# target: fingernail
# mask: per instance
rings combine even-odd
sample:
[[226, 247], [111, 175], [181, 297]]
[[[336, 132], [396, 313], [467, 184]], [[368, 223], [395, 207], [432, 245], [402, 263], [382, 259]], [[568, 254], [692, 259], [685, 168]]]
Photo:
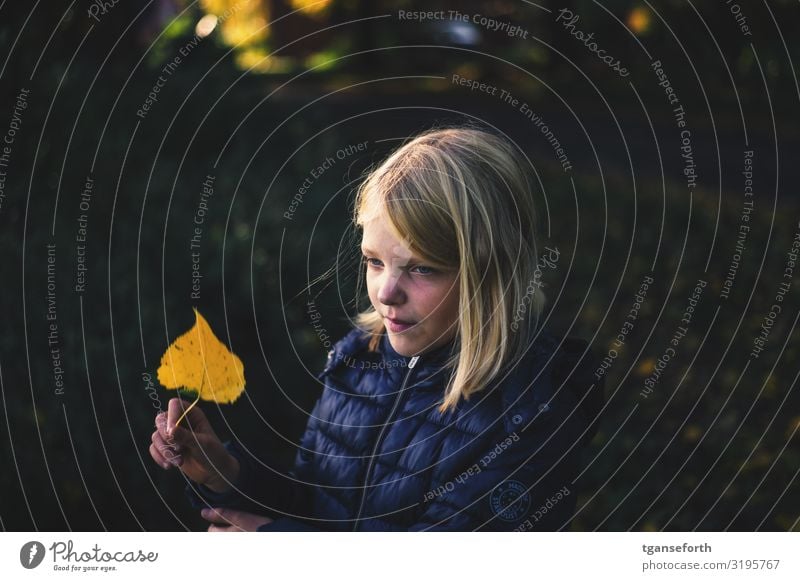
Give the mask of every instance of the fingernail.
[[202, 509], [201, 512], [201, 516], [204, 518], [210, 517], [211, 513], [210, 509]]
[[182, 462], [182, 457], [180, 456], [175, 456], [169, 459], [169, 460], [172, 464], [176, 466], [180, 466]]

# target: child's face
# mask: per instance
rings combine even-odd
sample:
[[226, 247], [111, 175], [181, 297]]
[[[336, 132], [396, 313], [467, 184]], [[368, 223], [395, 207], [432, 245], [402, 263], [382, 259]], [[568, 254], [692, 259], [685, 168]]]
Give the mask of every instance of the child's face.
[[394, 350], [406, 357], [420, 355], [446, 343], [456, 334], [459, 309], [457, 275], [456, 271], [444, 271], [430, 267], [410, 251], [408, 245], [389, 228], [384, 217], [379, 215], [366, 222], [363, 226], [362, 250], [367, 264], [366, 280], [370, 301], [377, 312], [383, 317], [389, 340]]

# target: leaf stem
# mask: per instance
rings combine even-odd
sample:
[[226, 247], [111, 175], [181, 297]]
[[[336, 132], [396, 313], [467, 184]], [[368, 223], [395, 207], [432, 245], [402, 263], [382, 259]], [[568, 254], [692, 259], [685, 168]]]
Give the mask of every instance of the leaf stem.
[[197, 397], [194, 401], [183, 413], [175, 423], [175, 428], [176, 426], [177, 428], [181, 421], [195, 405], [199, 402], [200, 398], [200, 394], [199, 391]]

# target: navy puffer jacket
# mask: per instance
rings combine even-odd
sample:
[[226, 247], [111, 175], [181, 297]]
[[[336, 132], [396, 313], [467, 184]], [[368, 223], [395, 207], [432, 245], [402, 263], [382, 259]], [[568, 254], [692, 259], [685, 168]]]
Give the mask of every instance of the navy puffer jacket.
[[243, 447], [229, 443], [228, 448], [240, 461], [241, 473], [233, 491], [217, 495], [202, 486], [188, 489], [195, 505], [226, 506], [264, 514], [276, 519], [258, 530], [469, 531], [556, 530], [569, 528], [577, 494], [573, 482], [579, 471], [581, 451], [593, 436], [602, 399], [602, 382], [594, 381], [595, 360], [584, 341], [559, 338], [541, 331], [527, 355], [509, 374], [444, 415], [438, 411], [446, 383], [444, 363], [452, 346], [444, 346], [424, 356], [409, 358], [397, 354], [384, 336], [378, 352], [367, 351], [368, 336], [355, 329], [335, 345], [319, 378], [324, 381], [324, 389], [312, 412], [292, 468], [285, 473], [257, 460]]

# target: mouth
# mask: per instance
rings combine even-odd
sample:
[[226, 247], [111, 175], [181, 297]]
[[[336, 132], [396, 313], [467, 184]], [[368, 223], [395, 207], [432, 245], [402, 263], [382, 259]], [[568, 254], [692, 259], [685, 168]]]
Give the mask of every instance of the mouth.
[[395, 333], [399, 333], [404, 331], [413, 327], [416, 323], [409, 321], [387, 317], [384, 318], [387, 327], [391, 332]]

